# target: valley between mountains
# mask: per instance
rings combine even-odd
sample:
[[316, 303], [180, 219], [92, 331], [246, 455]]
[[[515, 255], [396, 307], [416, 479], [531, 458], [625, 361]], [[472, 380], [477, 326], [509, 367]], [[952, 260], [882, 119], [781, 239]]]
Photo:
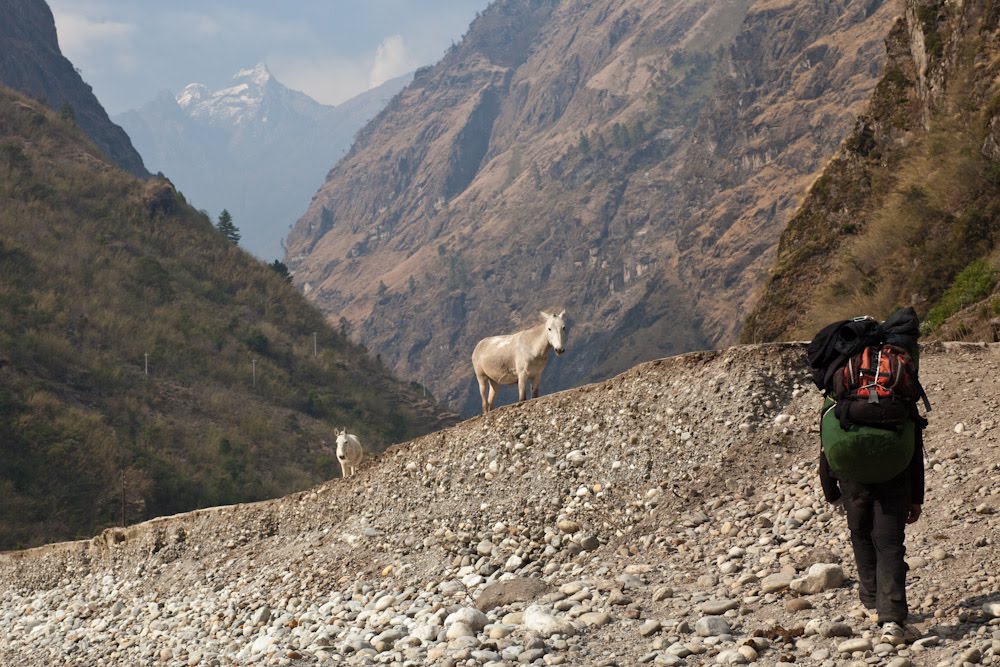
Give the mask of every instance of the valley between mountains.
[[[845, 520], [823, 501], [816, 476], [818, 393], [808, 380], [802, 343], [778, 343], [687, 354], [642, 364], [610, 380], [508, 407], [397, 446], [362, 464], [360, 474], [272, 501], [207, 509], [105, 532], [92, 539], [0, 554], [0, 663], [26, 665], [556, 665], [593, 666], [754, 664], [765, 665], [921, 665], [1000, 664], [1000, 491], [994, 483], [999, 470], [1000, 344], [932, 343], [921, 349], [921, 375], [933, 405], [926, 437], [927, 498], [923, 517], [907, 531], [911, 618], [924, 637], [907, 648], [878, 644], [871, 622], [860, 612]], [[841, 569], [846, 580], [817, 582], [805, 575], [818, 563]]]

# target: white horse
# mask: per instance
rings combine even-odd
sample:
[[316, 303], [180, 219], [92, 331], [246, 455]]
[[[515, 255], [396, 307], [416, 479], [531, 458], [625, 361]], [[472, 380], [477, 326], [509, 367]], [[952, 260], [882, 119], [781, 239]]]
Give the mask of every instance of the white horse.
[[538, 398], [541, 375], [548, 362], [548, 353], [551, 348], [558, 356], [564, 352], [565, 336], [564, 310], [555, 316], [542, 311], [543, 322], [536, 326], [513, 334], [489, 337], [482, 340], [476, 345], [472, 355], [472, 362], [479, 386], [484, 414], [492, 409], [499, 384], [518, 384], [519, 401], [525, 401], [527, 386], [530, 379], [532, 398]]
[[341, 467], [342, 477], [346, 478], [354, 475], [358, 466], [362, 460], [364, 452], [357, 436], [347, 433], [345, 428], [337, 431], [337, 443], [336, 456]]

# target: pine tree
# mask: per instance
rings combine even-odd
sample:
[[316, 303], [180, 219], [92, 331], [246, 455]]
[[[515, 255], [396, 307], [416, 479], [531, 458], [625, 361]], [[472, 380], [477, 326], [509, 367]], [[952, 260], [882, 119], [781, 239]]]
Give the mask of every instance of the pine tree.
[[235, 245], [238, 245], [241, 235], [238, 228], [233, 222], [232, 217], [226, 208], [219, 215], [218, 221], [216, 226], [219, 232], [231, 242]]
[[61, 119], [68, 124], [76, 124], [76, 117], [75, 110], [71, 104], [67, 101], [60, 106], [59, 113]]
[[287, 265], [276, 258], [269, 266], [274, 271], [285, 279], [288, 283], [292, 283], [292, 277], [289, 269]]

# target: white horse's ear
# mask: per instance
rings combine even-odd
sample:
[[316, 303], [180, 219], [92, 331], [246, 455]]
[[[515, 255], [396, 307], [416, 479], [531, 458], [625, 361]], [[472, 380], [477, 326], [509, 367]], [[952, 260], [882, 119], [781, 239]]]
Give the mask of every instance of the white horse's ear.
[[539, 311], [543, 318], [549, 319], [552, 318], [552, 315], [544, 311]]
[[564, 310], [560, 312], [557, 317], [561, 319], [565, 314], [566, 311]]

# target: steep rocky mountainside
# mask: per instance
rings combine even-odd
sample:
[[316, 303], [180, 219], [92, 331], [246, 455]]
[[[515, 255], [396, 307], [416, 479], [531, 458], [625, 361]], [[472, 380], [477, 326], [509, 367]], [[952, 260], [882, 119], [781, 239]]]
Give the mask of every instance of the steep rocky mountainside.
[[347, 151], [357, 131], [381, 110], [396, 93], [411, 80], [409, 76], [400, 77], [334, 107], [318, 103], [303, 93], [287, 88], [261, 64], [237, 73], [227, 87], [215, 91], [201, 84], [191, 84], [175, 96], [167, 92], [138, 109], [121, 114], [114, 118], [128, 133], [152, 170], [165, 173], [195, 206], [216, 217], [224, 208], [231, 213], [242, 234], [241, 245], [263, 259], [283, 258], [283, 239], [324, 179], [332, 164]]
[[777, 260], [764, 290], [741, 335], [746, 342], [808, 337], [828, 320], [865, 313], [883, 317], [901, 303], [913, 304], [924, 315], [927, 332], [937, 337], [976, 340], [1000, 340], [1000, 98], [1000, 6], [990, 0], [947, 2], [940, 0], [909, 0], [888, 39], [889, 61], [868, 109], [835, 158], [811, 188], [807, 200], [782, 234]]
[[139, 177], [149, 177], [141, 158], [124, 131], [110, 120], [106, 112], [73, 65], [62, 54], [59, 47], [53, 15], [45, 0], [0, 0], [0, 83], [42, 101], [57, 111], [69, 104], [76, 121], [102, 152], [121, 168]]
[[[845, 519], [823, 500], [816, 476], [818, 394], [808, 381], [802, 344], [779, 344], [690, 354], [645, 364], [606, 382], [508, 407], [391, 449], [361, 467], [360, 474], [275, 501], [206, 510], [103, 533], [95, 539], [0, 555], [0, 663], [24, 665], [166, 664], [173, 665], [556, 665], [624, 667], [639, 665], [924, 665], [997, 664], [1000, 660], [999, 493], [992, 481], [1000, 471], [1000, 345], [945, 344], [923, 346], [921, 374], [933, 405], [926, 437], [927, 496], [922, 518], [907, 529], [911, 620], [923, 636], [911, 646], [884, 645], [857, 600], [857, 584]], [[807, 589], [812, 565], [847, 577]]]
[[570, 386], [622, 370], [638, 361], [733, 340], [753, 287], [769, 266], [779, 235], [803, 192], [853, 126], [879, 77], [896, 4], [877, 0], [841, 0], [823, 4], [736, 0], [600, 0], [590, 3], [502, 0], [491, 5], [438, 65], [418, 72], [413, 83], [361, 133], [350, 153], [337, 165], [287, 239], [287, 260], [304, 292], [335, 321], [344, 318], [355, 335], [401, 374], [428, 382], [445, 401], [471, 412], [477, 403], [468, 358], [477, 339], [533, 324], [538, 308], [566, 308], [573, 321], [569, 352], [547, 371], [548, 388]]
[[333, 330], [285, 277], [233, 245], [163, 179], [138, 180], [110, 164], [73, 122], [23, 95], [0, 86], [0, 550], [87, 535], [107, 526], [205, 506], [275, 497], [337, 475], [334, 428], [347, 426], [375, 450], [453, 422], [453, 416], [439, 408], [419, 385], [399, 381], [364, 350]]

